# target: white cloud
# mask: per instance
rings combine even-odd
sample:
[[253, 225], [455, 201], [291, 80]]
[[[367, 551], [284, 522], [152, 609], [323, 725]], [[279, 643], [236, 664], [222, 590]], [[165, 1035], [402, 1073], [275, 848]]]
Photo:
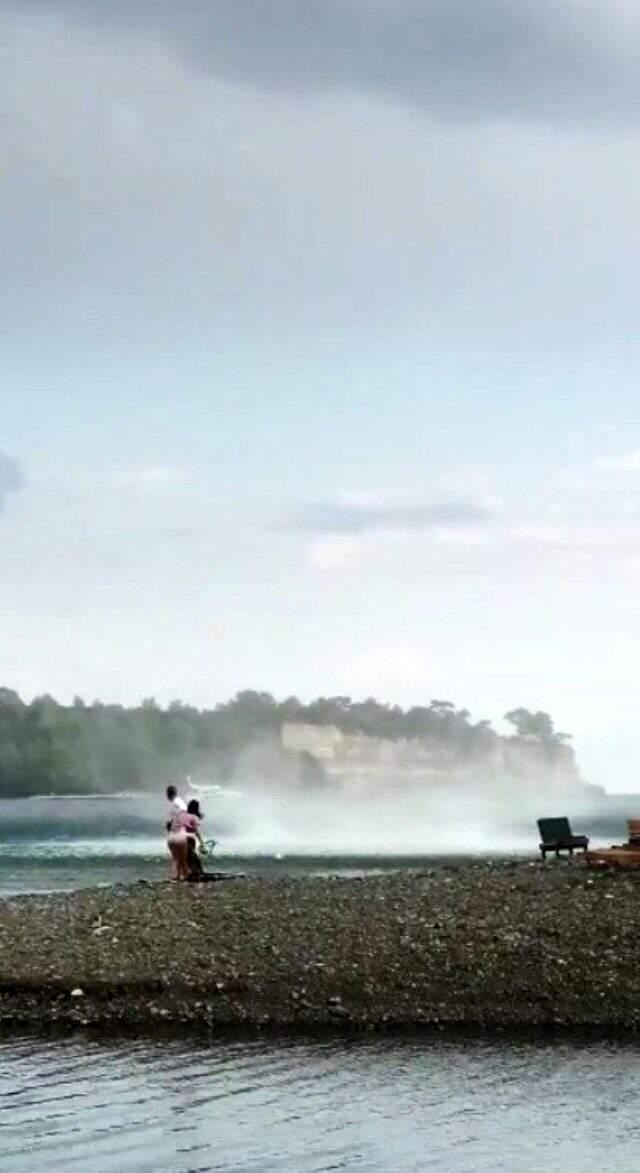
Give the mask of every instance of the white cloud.
[[350, 570], [359, 566], [365, 561], [371, 545], [369, 539], [358, 536], [342, 535], [338, 534], [318, 537], [311, 542], [308, 547], [308, 560], [311, 567], [321, 571]]
[[472, 567], [496, 570], [501, 565], [503, 575], [516, 574], [516, 564], [545, 566], [545, 572], [561, 579], [571, 567], [575, 570], [587, 560], [606, 556], [609, 573], [633, 574], [640, 563], [640, 519], [619, 517], [595, 520], [586, 514], [550, 521], [544, 514], [528, 518], [508, 517], [488, 528], [437, 527], [429, 531], [382, 529], [371, 532], [318, 534], [305, 545], [307, 562], [311, 569], [330, 576], [358, 575], [362, 580], [379, 581], [390, 576], [405, 580], [417, 576], [453, 573], [463, 559], [469, 571]]
[[597, 458], [594, 464], [597, 469], [607, 471], [630, 473], [640, 472], [640, 448], [613, 456]]
[[151, 491], [164, 488], [185, 482], [188, 478], [186, 470], [178, 467], [162, 466], [153, 466], [143, 466], [143, 467], [124, 470], [116, 474], [115, 479], [116, 487], [133, 488]]
[[445, 545], [452, 545], [476, 547], [485, 546], [494, 540], [494, 534], [483, 530], [475, 530], [464, 528], [439, 527], [433, 531], [433, 538], [435, 542]]

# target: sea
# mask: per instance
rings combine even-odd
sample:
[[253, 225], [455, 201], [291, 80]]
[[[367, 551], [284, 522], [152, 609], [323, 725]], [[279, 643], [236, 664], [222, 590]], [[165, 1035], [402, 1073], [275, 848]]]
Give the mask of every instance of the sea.
[[[523, 1173], [542, 1168], [583, 1171], [585, 1164], [605, 1171], [637, 1170], [640, 1147], [640, 1047], [628, 1040], [561, 1036], [431, 1035], [393, 1037], [216, 1037], [206, 1033], [144, 1037], [103, 1037], [94, 1033], [22, 1034], [6, 1030], [0, 1037], [0, 1170], [10, 1173], [81, 1170], [85, 1173], [327, 1173], [334, 1170], [465, 1173]], [[46, 799], [0, 804], [0, 897], [165, 877], [168, 866], [157, 805], [134, 810], [129, 800], [102, 802]], [[363, 874], [426, 864], [426, 856], [244, 850], [233, 845], [213, 852], [216, 868], [269, 874]]]
[[408, 1038], [399, 1040], [291, 1039], [96, 1039], [80, 1035], [55, 1039], [16, 1037], [0, 1042], [0, 1166], [9, 1173], [71, 1172], [86, 1173], [318, 1173], [353, 1169], [365, 1173], [531, 1173], [596, 1169], [602, 1172], [638, 1169], [640, 1137], [637, 1108], [640, 1092], [640, 1056], [635, 1048], [612, 1042]]

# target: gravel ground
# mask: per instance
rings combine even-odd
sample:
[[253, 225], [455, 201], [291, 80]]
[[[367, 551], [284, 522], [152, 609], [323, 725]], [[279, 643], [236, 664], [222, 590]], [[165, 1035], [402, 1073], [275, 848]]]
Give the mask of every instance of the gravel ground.
[[162, 1023], [307, 1029], [331, 1024], [352, 1029], [456, 1025], [525, 1027], [542, 1026], [640, 1028], [640, 875], [589, 872], [577, 863], [481, 862], [356, 879], [326, 878], [245, 878], [201, 887], [145, 884], [56, 895], [20, 897], [0, 902], [0, 1025], [52, 1025], [56, 1023], [147, 1028]]

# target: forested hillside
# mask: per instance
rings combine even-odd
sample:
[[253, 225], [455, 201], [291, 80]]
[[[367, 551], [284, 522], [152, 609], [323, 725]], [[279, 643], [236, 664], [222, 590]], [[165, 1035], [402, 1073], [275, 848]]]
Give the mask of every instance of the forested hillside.
[[[443, 768], [491, 760], [504, 743], [533, 747], [541, 759], [575, 773], [574, 757], [565, 734], [555, 732], [550, 716], [517, 708], [505, 716], [514, 731], [510, 738], [500, 737], [485, 719], [474, 723], [468, 712], [440, 699], [407, 709], [380, 703], [372, 698], [357, 702], [342, 696], [318, 699], [306, 705], [293, 696], [279, 702], [266, 692], [245, 691], [210, 710], [199, 710], [176, 700], [164, 709], [151, 698], [132, 708], [77, 699], [70, 706], [61, 705], [47, 695], [26, 703], [11, 689], [0, 689], [0, 796], [9, 797], [40, 794], [105, 793], [154, 788], [189, 775], [198, 781], [223, 782], [232, 778], [249, 746], [265, 747], [265, 770], [278, 771], [285, 754], [280, 748], [280, 731], [284, 723], [306, 722], [393, 741], [419, 741]], [[307, 755], [298, 755], [298, 775], [304, 784], [322, 784], [322, 767]]]

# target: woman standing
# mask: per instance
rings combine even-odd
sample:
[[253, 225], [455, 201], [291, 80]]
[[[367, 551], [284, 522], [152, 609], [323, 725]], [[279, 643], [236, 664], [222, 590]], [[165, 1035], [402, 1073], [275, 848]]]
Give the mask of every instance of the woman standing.
[[172, 859], [172, 865], [169, 879], [173, 882], [189, 879], [188, 848], [188, 841], [187, 830], [182, 821], [189, 818], [184, 811], [174, 810], [170, 815], [167, 825], [167, 843]]
[[201, 832], [201, 824], [202, 816], [198, 800], [193, 799], [188, 802], [186, 814], [180, 816], [182, 825], [186, 831], [187, 839], [187, 860], [188, 878], [193, 881], [197, 881], [203, 878], [203, 867], [197, 849], [199, 844], [201, 853], [206, 855], [206, 847]]

